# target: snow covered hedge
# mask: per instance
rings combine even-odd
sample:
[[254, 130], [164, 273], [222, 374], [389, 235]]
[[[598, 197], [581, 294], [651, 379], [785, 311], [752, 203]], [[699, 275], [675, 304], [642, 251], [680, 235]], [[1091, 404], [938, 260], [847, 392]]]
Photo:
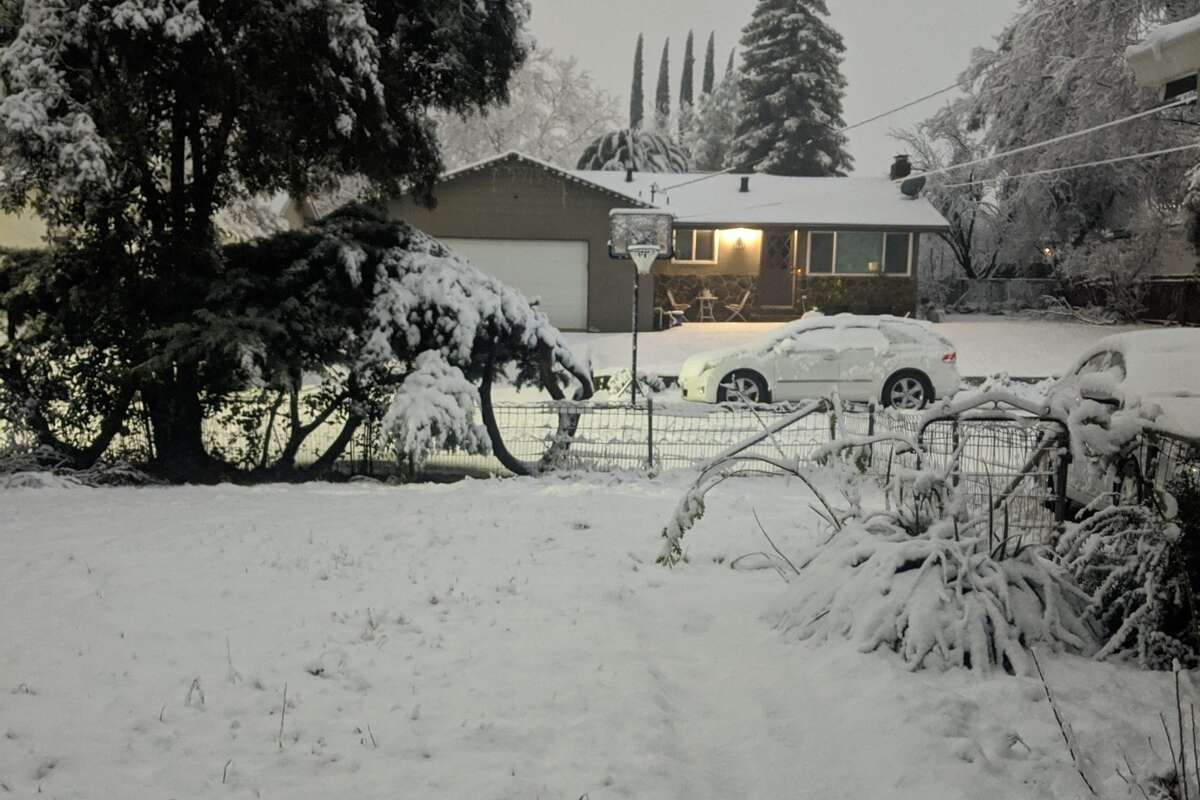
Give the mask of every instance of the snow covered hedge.
[[[550, 382], [590, 395], [590, 372], [543, 313], [518, 292], [483, 273], [422, 232], [359, 208], [347, 208], [308, 228], [222, 248], [222, 268], [201, 309], [187, 321], [156, 333], [156, 351], [139, 369], [160, 369], [204, 355], [207, 414], [227, 436], [208, 443], [225, 479], [288, 479], [326, 474], [364, 424], [377, 423], [401, 454], [420, 460], [432, 447], [461, 447], [478, 452], [488, 449], [488, 438], [474, 422], [479, 385], [496, 370], [520, 386]], [[6, 300], [8, 340], [0, 344], [0, 366], [6, 380], [0, 390], [0, 404], [78, 467], [89, 466], [106, 451], [116, 434], [141, 427], [128, 367], [118, 358], [120, 325], [123, 309], [81, 309], [80, 317], [63, 311], [59, 287], [83, 277], [90, 265], [50, 255], [0, 260], [0, 296]]]

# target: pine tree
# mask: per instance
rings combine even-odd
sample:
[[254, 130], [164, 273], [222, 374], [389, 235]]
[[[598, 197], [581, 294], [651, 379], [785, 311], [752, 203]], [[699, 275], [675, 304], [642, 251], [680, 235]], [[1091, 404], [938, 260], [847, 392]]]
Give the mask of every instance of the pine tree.
[[702, 95], [708, 95], [713, 92], [715, 84], [715, 32], [711, 33], [707, 43], [703, 70], [702, 87]]
[[680, 141], [685, 140], [695, 123], [694, 76], [695, 59], [694, 54], [694, 37], [693, 32], [689, 31], [686, 39], [681, 78], [678, 117], [678, 136]]
[[744, 50], [741, 89], [743, 112], [731, 160], [739, 170], [803, 176], [843, 176], [853, 161], [844, 148], [846, 139], [835, 131], [842, 126], [842, 98], [846, 81], [840, 71], [841, 53], [845, 50], [842, 38], [825, 20], [829, 13], [824, 0], [759, 0], [753, 16], [740, 41]]
[[690, 166], [693, 171], [714, 172], [729, 167], [728, 158], [735, 136], [739, 117], [739, 99], [738, 92], [739, 76], [736, 71], [718, 82], [712, 92], [700, 97], [697, 104], [694, 123], [689, 131], [682, 133], [682, 141], [690, 156]]
[[631, 94], [630, 121], [630, 129], [637, 130], [642, 127], [644, 116], [643, 78], [644, 68], [643, 50], [644, 44], [643, 35], [639, 33], [635, 51]]
[[669, 38], [664, 42], [656, 90], [655, 109], [655, 124], [657, 132], [664, 133], [668, 130], [670, 121], [669, 54]]
[[690, 107], [694, 102], [694, 67], [695, 63], [694, 54], [694, 39], [693, 32], [689, 31], [686, 39], [682, 70], [680, 94], [680, 108], [683, 109], [685, 105]]

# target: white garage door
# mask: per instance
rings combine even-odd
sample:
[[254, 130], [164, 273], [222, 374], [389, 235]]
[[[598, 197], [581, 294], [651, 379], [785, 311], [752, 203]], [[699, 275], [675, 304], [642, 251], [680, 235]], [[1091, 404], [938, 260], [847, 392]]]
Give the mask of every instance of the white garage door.
[[443, 238], [443, 243], [478, 268], [519, 291], [531, 300], [537, 298], [553, 324], [560, 328], [582, 330], [587, 326], [587, 243], [573, 241], [467, 239]]

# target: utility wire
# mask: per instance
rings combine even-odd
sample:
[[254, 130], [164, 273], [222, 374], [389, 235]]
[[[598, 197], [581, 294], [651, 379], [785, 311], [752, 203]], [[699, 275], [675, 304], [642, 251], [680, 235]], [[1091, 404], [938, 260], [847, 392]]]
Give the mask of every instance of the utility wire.
[[1153, 157], [1195, 149], [1200, 149], [1200, 143], [1186, 145], [1135, 154], [1116, 157], [1073, 165], [1039, 170], [1018, 174], [943, 185], [939, 188], [957, 188], [988, 183], [995, 183], [1027, 177], [1045, 175], [1123, 162]]
[[[868, 118], [833, 131], [831, 135], [836, 136], [879, 120], [966, 85], [970, 83], [972, 79], [964, 79], [955, 83]], [[664, 192], [701, 182], [705, 180], [734, 172], [736, 168], [731, 167], [677, 184], [662, 188], [657, 191]], [[804, 144], [811, 144], [813, 140], [810, 140]]]
[[986, 156], [970, 161], [912, 175], [892, 181], [898, 184], [914, 178], [928, 177], [984, 163], [1060, 143], [1130, 122], [1195, 102], [1195, 98], [1186, 95], [1183, 99], [1082, 130], [1070, 133], [1010, 150]]

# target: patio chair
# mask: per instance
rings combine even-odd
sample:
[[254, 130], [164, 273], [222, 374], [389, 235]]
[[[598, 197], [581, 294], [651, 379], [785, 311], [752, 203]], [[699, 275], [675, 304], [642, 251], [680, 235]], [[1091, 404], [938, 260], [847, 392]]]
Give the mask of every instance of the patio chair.
[[726, 321], [731, 322], [736, 318], [745, 321], [749, 321], [743, 316], [743, 312], [748, 302], [751, 295], [751, 290], [746, 290], [740, 301], [736, 303], [725, 303], [724, 305], [727, 310], [731, 312]]
[[691, 303], [677, 301], [674, 297], [672, 292], [669, 288], [666, 292], [671, 311], [683, 314], [691, 307]]

